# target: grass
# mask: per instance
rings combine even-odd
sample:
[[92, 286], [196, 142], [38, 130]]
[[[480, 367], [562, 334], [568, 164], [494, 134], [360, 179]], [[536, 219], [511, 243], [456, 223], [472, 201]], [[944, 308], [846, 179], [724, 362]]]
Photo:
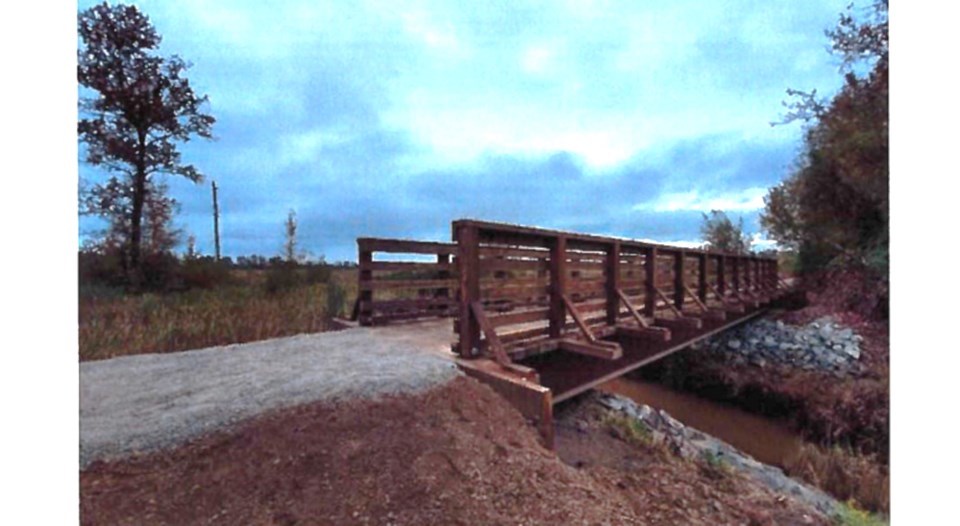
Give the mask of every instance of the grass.
[[328, 284], [303, 285], [267, 295], [260, 286], [250, 283], [225, 286], [209, 290], [195, 290], [179, 293], [131, 296], [95, 293], [82, 295], [79, 305], [79, 360], [96, 360], [134, 354], [171, 352], [329, 330], [331, 316], [327, 314], [339, 298], [343, 303], [340, 313], [346, 312], [356, 293], [356, 284], [351, 280], [334, 280], [333, 295], [328, 305]]
[[826, 491], [840, 500], [847, 501], [874, 512], [889, 513], [890, 490], [889, 473], [887, 467], [879, 463], [873, 456], [859, 455], [848, 449], [841, 447], [824, 448], [811, 444], [804, 444], [798, 456], [790, 461], [784, 470], [791, 476], [797, 477]]
[[732, 468], [719, 456], [710, 451], [704, 451], [702, 457], [701, 470], [709, 477], [715, 479], [724, 479], [732, 473]]
[[854, 502], [847, 502], [840, 511], [834, 518], [834, 522], [839, 526], [885, 526], [889, 524], [888, 520], [879, 515], [870, 513], [861, 509]]
[[656, 447], [656, 442], [652, 432], [642, 421], [617, 413], [607, 413], [603, 419], [603, 425], [616, 437], [633, 445], [648, 448]]

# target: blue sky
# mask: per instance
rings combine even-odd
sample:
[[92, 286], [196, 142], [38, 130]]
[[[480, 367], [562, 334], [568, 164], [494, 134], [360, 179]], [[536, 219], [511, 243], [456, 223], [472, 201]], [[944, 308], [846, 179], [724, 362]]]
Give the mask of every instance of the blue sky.
[[[217, 180], [221, 197], [221, 235], [224, 255], [279, 254], [283, 241], [283, 223], [290, 208], [297, 211], [301, 249], [329, 260], [356, 260], [356, 236], [449, 239], [450, 220], [467, 217], [669, 242], [698, 242], [701, 213], [717, 208], [743, 218], [748, 232], [759, 232], [758, 216], [766, 189], [787, 176], [802, 141], [800, 125], [770, 127], [782, 114], [786, 88], [812, 89], [829, 96], [840, 86], [839, 61], [828, 53], [824, 30], [834, 26], [847, 1], [670, 1], [441, 2], [343, 1], [266, 2], [165, 0], [136, 2], [162, 35], [161, 54], [177, 54], [193, 63], [188, 75], [197, 92], [210, 96], [209, 112], [216, 116], [215, 141], [191, 141], [181, 150], [208, 178], [202, 186], [169, 177], [170, 192], [182, 205], [175, 224], [196, 236], [201, 252], [213, 252], [209, 180]], [[102, 181], [103, 171], [80, 163], [81, 179]], [[80, 218], [80, 239], [100, 226], [95, 219]]]

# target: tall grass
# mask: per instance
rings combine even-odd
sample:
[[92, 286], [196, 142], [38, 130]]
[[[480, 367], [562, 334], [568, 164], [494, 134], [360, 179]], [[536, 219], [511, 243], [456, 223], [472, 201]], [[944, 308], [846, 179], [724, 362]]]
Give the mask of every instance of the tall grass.
[[[208, 290], [194, 290], [175, 294], [128, 296], [95, 294], [82, 296], [79, 305], [79, 360], [95, 360], [133, 354], [170, 352], [236, 343], [240, 343], [303, 333], [321, 332], [329, 329], [327, 284], [309, 284], [266, 295], [260, 286], [238, 285]], [[352, 289], [346, 292], [334, 291], [343, 301], [347, 301]]]
[[785, 471], [790, 475], [804, 480], [826, 491], [842, 501], [849, 501], [872, 512], [889, 513], [890, 486], [889, 481], [889, 470], [872, 456], [858, 455], [842, 447], [823, 448], [812, 444], [804, 444], [798, 456], [788, 462]]

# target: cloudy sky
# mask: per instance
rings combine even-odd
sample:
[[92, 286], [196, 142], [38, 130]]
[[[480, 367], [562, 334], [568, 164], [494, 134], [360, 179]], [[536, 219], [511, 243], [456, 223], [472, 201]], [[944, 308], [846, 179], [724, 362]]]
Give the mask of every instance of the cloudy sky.
[[[467, 217], [669, 242], [698, 242], [702, 212], [721, 208], [755, 233], [765, 191], [787, 175], [801, 143], [800, 125], [770, 127], [782, 116], [786, 88], [812, 89], [829, 96], [840, 86], [839, 61], [828, 53], [824, 30], [833, 26], [848, 1], [552, 1], [548, 2], [238, 1], [136, 1], [162, 35], [161, 54], [177, 54], [193, 63], [188, 75], [196, 91], [210, 96], [208, 111], [216, 117], [215, 141], [193, 141], [183, 147], [184, 156], [208, 177], [203, 185], [169, 178], [172, 195], [182, 204], [175, 223], [196, 237], [201, 252], [213, 252], [210, 179], [220, 186], [223, 254], [279, 254], [283, 241], [283, 223], [290, 208], [297, 212], [302, 249], [330, 260], [355, 260], [358, 235], [449, 240], [451, 220]], [[102, 171], [80, 163], [79, 177], [94, 182], [106, 177]], [[95, 219], [80, 219], [80, 241], [100, 226]]]

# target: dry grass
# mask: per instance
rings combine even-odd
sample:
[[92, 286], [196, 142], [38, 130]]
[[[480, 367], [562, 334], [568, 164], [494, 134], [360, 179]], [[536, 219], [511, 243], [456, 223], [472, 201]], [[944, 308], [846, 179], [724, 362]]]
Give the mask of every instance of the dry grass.
[[799, 455], [790, 461], [785, 471], [790, 475], [804, 480], [828, 492], [838, 499], [855, 503], [859, 507], [875, 512], [889, 513], [890, 486], [888, 469], [871, 456], [861, 456], [840, 447], [823, 448], [810, 444], [804, 444]]
[[[177, 294], [103, 297], [82, 297], [79, 306], [79, 360], [95, 360], [134, 354], [171, 352], [235, 343], [240, 343], [304, 333], [322, 332], [330, 328], [326, 299], [327, 284], [306, 285], [275, 294], [265, 294], [260, 286], [245, 284], [210, 290], [195, 290]], [[347, 313], [356, 295], [356, 283], [352, 280], [340, 280], [347, 292]]]

